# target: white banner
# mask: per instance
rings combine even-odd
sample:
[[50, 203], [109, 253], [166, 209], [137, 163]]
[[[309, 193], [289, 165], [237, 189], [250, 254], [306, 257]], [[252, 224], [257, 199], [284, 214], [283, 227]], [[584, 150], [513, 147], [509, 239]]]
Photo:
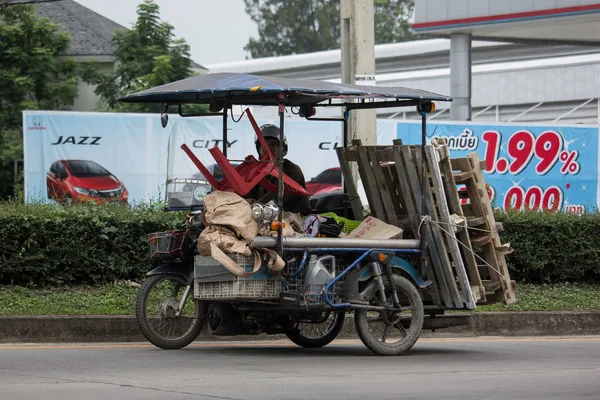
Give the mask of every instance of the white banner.
[[[169, 134], [181, 139], [181, 144], [186, 143], [206, 166], [216, 163], [207, 150], [215, 145], [221, 147], [223, 134], [221, 117], [182, 118], [177, 115], [171, 115], [167, 128], [161, 128], [159, 115], [137, 114], [28, 111], [24, 114], [25, 201], [116, 200], [132, 203], [164, 198], [167, 167]], [[285, 133], [289, 146], [287, 158], [301, 167], [307, 182], [327, 169], [339, 167], [335, 148], [342, 146], [342, 123], [335, 121], [310, 121], [299, 118], [285, 118]], [[248, 155], [257, 155], [254, 143], [255, 134], [247, 118], [243, 116], [238, 123], [228, 121], [227, 142], [228, 158], [232, 160], [242, 160]], [[384, 120], [378, 122], [378, 144], [390, 143], [397, 135], [396, 122]], [[175, 155], [171, 163], [182, 163], [183, 168], [194, 168], [183, 151], [177, 148], [172, 150]], [[257, 118], [259, 126], [266, 123], [279, 124], [279, 119]]]

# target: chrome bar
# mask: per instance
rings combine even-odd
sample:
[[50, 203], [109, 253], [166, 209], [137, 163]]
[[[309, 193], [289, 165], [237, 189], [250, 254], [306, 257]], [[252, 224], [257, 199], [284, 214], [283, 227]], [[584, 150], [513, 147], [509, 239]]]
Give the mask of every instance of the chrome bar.
[[[420, 249], [420, 240], [412, 239], [359, 239], [337, 238], [319, 238], [297, 237], [282, 237], [283, 247], [294, 248], [364, 248], [387, 249]], [[272, 248], [276, 247], [277, 241], [277, 237], [257, 236], [252, 242], [251, 247], [256, 248]]]
[[180, 317], [183, 311], [188, 298], [192, 288], [191, 285], [187, 285], [183, 294], [182, 298], [180, 302], [177, 310], [175, 314], [177, 316], [175, 317]]

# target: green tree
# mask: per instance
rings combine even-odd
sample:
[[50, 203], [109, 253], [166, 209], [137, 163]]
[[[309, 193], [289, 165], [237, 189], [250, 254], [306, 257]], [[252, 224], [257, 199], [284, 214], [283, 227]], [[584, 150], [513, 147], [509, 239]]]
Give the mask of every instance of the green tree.
[[374, 8], [375, 44], [393, 43], [414, 40], [416, 36], [412, 30], [410, 19], [412, 18], [414, 5], [414, 0], [374, 0]]
[[0, 198], [12, 194], [13, 168], [14, 161], [22, 159], [22, 111], [27, 110], [66, 110], [72, 105], [78, 94], [78, 85], [81, 79], [79, 66], [71, 59], [64, 56], [69, 44], [69, 35], [48, 19], [36, 16], [33, 6], [15, 5], [0, 6], [0, 148]]
[[[259, 39], [251, 38], [244, 49], [249, 52], [252, 58], [297, 54], [334, 49], [340, 48], [340, 8], [339, 0], [244, 0], [246, 12], [258, 26]], [[375, 44], [391, 43], [415, 39], [409, 23], [413, 11], [414, 0], [374, 0]]]
[[162, 106], [139, 104], [126, 104], [115, 102], [118, 97], [192, 76], [193, 72], [191, 68], [190, 49], [184, 39], [175, 39], [172, 26], [160, 20], [159, 15], [159, 6], [151, 0], [146, 0], [137, 7], [138, 19], [130, 30], [117, 32], [113, 40], [116, 47], [115, 55], [117, 60], [117, 67], [114, 73], [93, 77], [98, 86], [94, 92], [101, 97], [101, 108], [110, 111], [159, 112]]

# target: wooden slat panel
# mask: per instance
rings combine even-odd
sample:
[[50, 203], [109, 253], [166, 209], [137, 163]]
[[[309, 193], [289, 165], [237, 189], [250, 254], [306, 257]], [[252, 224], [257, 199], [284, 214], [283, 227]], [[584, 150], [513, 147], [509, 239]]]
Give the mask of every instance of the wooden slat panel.
[[[407, 169], [407, 164], [404, 159], [403, 151], [401, 146], [396, 146], [392, 149], [395, 162], [394, 166], [398, 177], [398, 182], [400, 186], [400, 190], [403, 194], [404, 199], [404, 203], [412, 229], [413, 237], [417, 238], [420, 223], [418, 210], [416, 204], [416, 198], [410, 183], [411, 181]], [[434, 304], [442, 307], [443, 295], [439, 286], [433, 266], [433, 256], [430, 249], [425, 249], [422, 255], [422, 269], [420, 273], [435, 283], [430, 289], [430, 293]], [[429, 236], [425, 234], [426, 239]], [[412, 163], [409, 164], [413, 168]]]
[[487, 291], [495, 292], [497, 290], [501, 288], [501, 283], [497, 281], [484, 280], [483, 283], [486, 290]]
[[400, 188], [395, 167], [395, 165], [390, 165], [382, 166], [382, 170], [387, 184], [390, 189], [390, 194], [392, 198], [392, 201], [396, 215], [400, 218], [403, 216], [407, 215], [403, 197]]
[[452, 168], [455, 172], [457, 170], [462, 172], [465, 171], [470, 171], [471, 167], [468, 159], [464, 158], [452, 158], [451, 161]]
[[372, 171], [375, 179], [373, 183], [377, 186], [380, 198], [382, 202], [386, 222], [396, 226], [398, 225], [398, 221], [392, 198], [390, 194], [391, 188], [386, 181], [378, 158], [376, 150], [371, 148], [366, 150], [366, 152], [372, 167]]
[[388, 222], [383, 206], [382, 200], [380, 194], [374, 174], [372, 165], [370, 163], [366, 148], [362, 147], [358, 147], [359, 157], [358, 165], [362, 183], [368, 198], [371, 212], [374, 216], [383, 221]]
[[[436, 198], [440, 221], [444, 226], [443, 234], [446, 236], [446, 244], [454, 262], [454, 269], [461, 287], [461, 294], [462, 300], [468, 309], [475, 309], [475, 304], [474, 299], [461, 252], [458, 245], [457, 240], [452, 224], [445, 194], [441, 173], [438, 162], [438, 155], [436, 150], [433, 146], [429, 145], [425, 149], [429, 168], [432, 180], [432, 191]], [[449, 264], [448, 268], [452, 268]]]
[[[408, 214], [411, 218], [413, 227], [415, 234], [419, 233], [420, 220], [421, 196], [420, 185], [414, 164], [410, 155], [410, 149], [406, 146], [399, 146], [394, 148], [394, 154], [396, 162], [396, 167], [399, 177], [404, 177], [407, 179], [400, 179], [402, 189], [406, 201]], [[438, 294], [438, 300], [439, 304], [444, 304], [449, 307], [453, 307], [453, 303], [443, 274], [439, 267], [441, 263], [440, 258], [431, 230], [426, 226], [421, 228], [427, 244], [426, 253], [428, 256], [428, 261], [424, 263], [425, 270], [427, 277], [435, 283], [435, 289]]]
[[[464, 218], [463, 209], [461, 206], [457, 191], [457, 187], [453, 177], [450, 154], [448, 147], [444, 145], [437, 147], [440, 157], [440, 168], [442, 173], [445, 186], [446, 195], [449, 201], [448, 205], [452, 213]], [[456, 234], [461, 246], [460, 247], [472, 287], [479, 287], [479, 296], [474, 296], [480, 298], [480, 300], [485, 301], [485, 292], [477, 266], [477, 262], [474, 254], [472, 250], [472, 245], [470, 241], [469, 233], [466, 228], [466, 220], [465, 222], [464, 229], [460, 230]]]
[[467, 225], [470, 227], [475, 227], [485, 225], [487, 221], [486, 218], [482, 217], [474, 217], [472, 218], [467, 218]]
[[472, 173], [468, 171], [464, 172], [457, 172], [453, 173], [454, 181], [455, 179], [456, 184], [461, 184], [472, 178]]
[[[454, 278], [451, 261], [448, 255], [448, 250], [443, 233], [437, 225], [432, 224], [431, 229], [433, 233], [435, 243], [440, 259], [441, 263], [439, 266], [442, 273], [445, 277], [446, 283], [455, 308], [463, 308], [463, 302]], [[441, 221], [436, 208], [432, 191], [427, 178], [426, 183], [423, 187], [425, 195], [425, 201], [427, 209], [427, 214], [437, 221]], [[427, 175], [428, 172], [427, 165], [423, 165], [423, 159], [420, 149], [414, 152], [414, 159], [417, 165], [425, 169]]]
[[[445, 304], [448, 307], [455, 307], [454, 299], [451, 293], [450, 286], [451, 282], [448, 282], [444, 273], [443, 266], [445, 262], [443, 258], [445, 250], [438, 246], [442, 245], [435, 237], [431, 225], [424, 224], [421, 228], [422, 232], [426, 235], [427, 245], [431, 260], [432, 265], [435, 272], [436, 279], [435, 281], [440, 289], [441, 294]], [[422, 176], [420, 167], [414, 159], [412, 153], [415, 149], [415, 146], [404, 146], [402, 149], [403, 158], [408, 172], [410, 182], [415, 198], [415, 203], [417, 207], [419, 217], [427, 213], [426, 208], [421, 212], [422, 204], [422, 199], [427, 199], [421, 196], [421, 180]]]
[[504, 302], [510, 304], [516, 300], [513, 289], [510, 284], [510, 279], [504, 255], [497, 252], [495, 246], [501, 245], [490, 201], [488, 197], [480, 161], [476, 153], [472, 153], [467, 156], [469, 163], [468, 171], [470, 169], [473, 173], [473, 179], [466, 183], [467, 190], [469, 194], [472, 215], [485, 218], [485, 223], [479, 227], [489, 232], [490, 243], [483, 244], [483, 257], [489, 265], [487, 269], [488, 274], [492, 280], [501, 282], [502, 287], [500, 293]]
[[363, 213], [362, 206], [357, 190], [355, 183], [352, 176], [349, 162], [347, 158], [348, 151], [343, 148], [337, 148], [336, 150], [340, 166], [343, 176], [343, 182], [347, 189], [347, 193], [350, 197], [350, 202], [354, 216], [354, 220], [363, 220]]
[[488, 243], [490, 243], [491, 239], [488, 235], [484, 236], [475, 236], [470, 238], [472, 245], [478, 246], [480, 247]]
[[467, 156], [470, 163], [474, 176], [472, 183], [467, 183], [467, 189], [470, 193], [475, 190], [468, 188], [475, 186], [480, 195], [478, 199], [471, 198], [474, 209], [487, 219], [486, 229], [490, 231], [491, 243], [484, 245], [484, 257], [490, 265], [490, 274], [493, 280], [501, 281], [502, 285], [502, 295], [505, 303], [510, 304], [516, 301], [515, 292], [511, 285], [508, 269], [504, 255], [496, 251], [496, 247], [502, 246], [498, 232], [496, 228], [496, 224], [489, 197], [488, 197], [480, 161], [477, 153], [472, 153]]

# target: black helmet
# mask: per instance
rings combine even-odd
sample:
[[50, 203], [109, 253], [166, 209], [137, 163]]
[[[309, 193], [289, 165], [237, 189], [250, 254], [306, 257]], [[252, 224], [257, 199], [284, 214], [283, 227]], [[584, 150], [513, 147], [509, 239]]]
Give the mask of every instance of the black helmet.
[[[265, 139], [272, 138], [279, 140], [280, 136], [280, 128], [275, 125], [271, 124], [265, 124], [260, 127], [260, 130]], [[282, 156], [286, 156], [288, 150], [288, 146], [287, 139], [284, 134], [282, 150]], [[255, 143], [258, 153], [258, 148], [261, 147], [257, 137], [255, 137]]]

